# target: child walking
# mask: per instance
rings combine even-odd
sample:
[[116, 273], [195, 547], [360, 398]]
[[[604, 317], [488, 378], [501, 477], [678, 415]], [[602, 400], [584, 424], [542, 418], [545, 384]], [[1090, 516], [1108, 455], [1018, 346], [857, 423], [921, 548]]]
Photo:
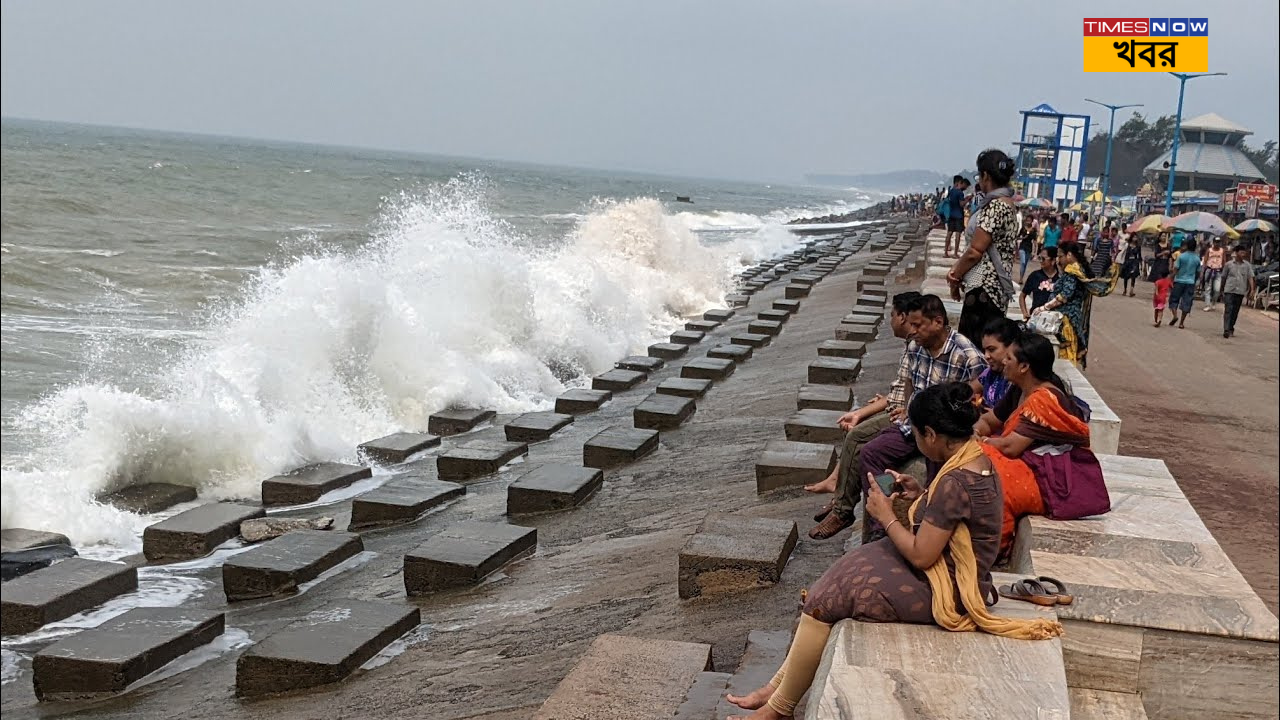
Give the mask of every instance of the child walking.
[[1158, 277], [1154, 284], [1155, 292], [1153, 299], [1154, 313], [1154, 327], [1160, 327], [1164, 311], [1166, 309], [1168, 301], [1173, 285], [1173, 281], [1167, 270], [1162, 270], [1158, 272]]

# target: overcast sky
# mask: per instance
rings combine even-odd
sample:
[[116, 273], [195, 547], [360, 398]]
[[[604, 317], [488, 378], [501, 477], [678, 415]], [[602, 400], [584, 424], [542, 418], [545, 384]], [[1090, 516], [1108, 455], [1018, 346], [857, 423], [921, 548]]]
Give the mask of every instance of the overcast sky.
[[1145, 104], [1152, 116], [1175, 111], [1178, 81], [1164, 74], [1086, 74], [1081, 71], [1082, 17], [1210, 16], [1210, 69], [1231, 75], [1189, 82], [1184, 118], [1212, 110], [1255, 131], [1255, 144], [1278, 136], [1278, 13], [1276, 0], [1246, 0], [1225, 5], [1180, 0], [1062, 3], [1037, 0], [948, 3], [913, 1], [584, 0], [419, 2], [412, 0], [178, 2], [3, 0], [0, 91], [5, 116], [364, 146], [581, 166], [731, 178], [798, 180], [805, 172], [873, 172], [910, 168], [950, 170], [970, 166], [979, 148], [1013, 143], [1020, 128], [1018, 111], [1046, 101], [1061, 111], [1095, 112], [1083, 99]]

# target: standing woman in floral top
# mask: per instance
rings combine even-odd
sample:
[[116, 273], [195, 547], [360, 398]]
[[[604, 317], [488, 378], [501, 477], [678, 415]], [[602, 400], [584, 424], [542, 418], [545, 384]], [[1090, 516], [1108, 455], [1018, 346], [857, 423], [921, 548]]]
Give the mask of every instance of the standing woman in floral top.
[[[947, 275], [953, 300], [964, 300], [960, 322], [962, 332], [969, 324], [981, 328], [990, 317], [1003, 316], [1015, 289], [1011, 274], [1017, 252], [1019, 228], [1016, 209], [1009, 184], [1015, 170], [1015, 162], [999, 149], [988, 149], [977, 157], [979, 202], [966, 229], [968, 247], [957, 260]], [[982, 321], [966, 323], [966, 316], [972, 319], [982, 318]]]

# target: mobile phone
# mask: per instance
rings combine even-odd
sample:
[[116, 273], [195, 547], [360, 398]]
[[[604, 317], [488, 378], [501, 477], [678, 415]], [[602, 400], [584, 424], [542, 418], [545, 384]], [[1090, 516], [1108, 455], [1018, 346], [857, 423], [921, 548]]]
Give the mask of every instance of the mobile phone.
[[887, 473], [876, 475], [874, 479], [882, 491], [886, 496], [891, 495], [895, 491], [896, 481], [894, 477]]

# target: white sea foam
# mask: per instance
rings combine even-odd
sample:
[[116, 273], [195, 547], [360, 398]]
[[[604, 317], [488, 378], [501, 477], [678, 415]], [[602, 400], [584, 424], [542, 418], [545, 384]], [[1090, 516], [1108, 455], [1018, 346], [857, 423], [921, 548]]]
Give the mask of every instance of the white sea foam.
[[144, 392], [91, 381], [67, 387], [20, 411], [14, 426], [36, 441], [28, 454], [5, 462], [1, 508], [3, 525], [65, 532], [78, 544], [134, 545], [144, 519], [95, 503], [96, 494], [131, 482], [169, 482], [197, 486], [205, 498], [256, 498], [262, 479], [310, 461], [352, 459], [357, 443], [398, 430], [422, 430], [430, 413], [451, 405], [475, 406], [510, 412], [547, 408], [557, 394], [680, 326], [681, 318], [720, 304], [740, 266], [794, 247], [799, 240], [773, 222], [759, 221], [755, 231], [703, 244], [688, 222], [666, 212], [656, 199], [600, 203], [558, 245], [538, 248], [486, 210], [482, 186], [460, 180], [388, 200], [371, 241], [352, 253], [308, 253], [260, 270], [242, 296], [211, 318], [195, 344]]

